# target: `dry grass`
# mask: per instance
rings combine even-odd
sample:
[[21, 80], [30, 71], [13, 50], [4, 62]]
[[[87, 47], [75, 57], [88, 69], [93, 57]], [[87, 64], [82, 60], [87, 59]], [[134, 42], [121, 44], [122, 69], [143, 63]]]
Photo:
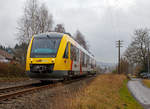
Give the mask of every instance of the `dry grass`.
[[9, 63], [1, 63], [0, 61], [0, 82], [14, 82], [28, 80], [29, 79], [26, 74], [25, 71], [25, 70], [24, 66], [20, 65], [21, 64]]
[[75, 98], [73, 99], [64, 100], [69, 102], [66, 103], [68, 103], [67, 108], [70, 109], [142, 109], [142, 107], [136, 102], [128, 91], [127, 87], [126, 86], [127, 80], [125, 76], [123, 75], [114, 75], [111, 74], [107, 75], [101, 75], [96, 78], [92, 83], [79, 93], [77, 93]]
[[0, 82], [18, 82], [28, 80], [31, 78], [27, 77], [0, 77]]
[[32, 94], [13, 101], [11, 104], [4, 104], [0, 105], [0, 108], [13, 109], [143, 109], [130, 94], [126, 85], [127, 84], [127, 80], [125, 76], [123, 75], [115, 75], [110, 74], [106, 75], [101, 75], [93, 79], [88, 80], [84, 81], [79, 81], [71, 84], [65, 85], [48, 90], [42, 91], [41, 92]]
[[1, 63], [0, 61], [0, 75], [1, 79], [3, 76], [4, 78], [11, 77], [11, 78], [14, 77], [27, 77], [26, 73], [25, 75], [25, 70], [24, 66], [20, 65], [21, 64], [9, 63]]
[[150, 80], [146, 79], [145, 79], [143, 81], [142, 79], [142, 83], [147, 87], [150, 88]]

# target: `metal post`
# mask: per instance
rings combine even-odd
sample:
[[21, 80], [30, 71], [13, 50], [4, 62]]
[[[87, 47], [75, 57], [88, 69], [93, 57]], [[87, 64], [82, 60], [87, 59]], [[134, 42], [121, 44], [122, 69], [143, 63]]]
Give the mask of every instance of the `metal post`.
[[121, 45], [122, 43], [120, 42], [124, 42], [119, 40], [117, 41], [118, 53], [118, 72], [120, 75], [121, 71], [120, 72], [121, 68], [119, 67], [121, 67], [120, 62], [121, 58], [120, 53], [120, 49], [122, 46]]
[[147, 56], [148, 60], [147, 58], [148, 62], [148, 73], [150, 73], [149, 70], [149, 42], [148, 44], [148, 55]]
[[118, 72], [120, 75], [120, 39], [118, 42]]

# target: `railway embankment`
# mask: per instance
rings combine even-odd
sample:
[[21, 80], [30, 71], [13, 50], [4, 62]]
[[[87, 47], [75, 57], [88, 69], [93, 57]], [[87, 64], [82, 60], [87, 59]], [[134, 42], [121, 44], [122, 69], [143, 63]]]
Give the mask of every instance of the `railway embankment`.
[[13, 83], [17, 82], [29, 80], [30, 78], [26, 75], [25, 70], [25, 66], [18, 63], [12, 63], [14, 62], [8, 63], [1, 63], [0, 61], [0, 85], [1, 87], [1, 83], [5, 83], [3, 84], [11, 82], [11, 83], [15, 82]]
[[46, 89], [45, 90], [33, 93], [24, 95], [21, 97], [15, 98], [17, 99], [12, 99], [4, 101], [0, 104], [0, 109], [2, 108], [9, 109], [62, 109], [67, 107], [65, 106], [69, 106], [68, 105], [66, 101], [70, 99], [73, 99], [79, 91], [83, 89], [92, 82], [95, 77], [89, 77], [91, 78], [81, 79], [81, 80], [69, 83], [65, 84], [67, 83], [61, 85], [57, 87]]
[[13, 78], [9, 77], [0, 77], [0, 90], [2, 88], [13, 87], [23, 85], [31, 84], [39, 82], [38, 80], [33, 80], [27, 77], [28, 78], [24, 77], [11, 77]]
[[67, 84], [62, 85], [57, 87], [48, 89], [38, 92], [30, 94], [25, 94], [27, 95], [18, 98], [9, 100], [10, 101], [4, 101], [1, 105], [0, 103], [0, 108], [11, 109], [39, 109], [125, 109], [142, 109], [141, 105], [134, 99], [128, 90], [127, 85], [127, 78], [123, 75], [118, 75], [109, 74], [105, 75], [99, 75], [93, 78], [89, 78]]
[[71, 101], [70, 109], [143, 109], [141, 105], [133, 98], [127, 87], [127, 80], [126, 76], [122, 75], [118, 75], [109, 74], [105, 75], [101, 75], [99, 76], [86, 87], [83, 92], [76, 97], [77, 98]]

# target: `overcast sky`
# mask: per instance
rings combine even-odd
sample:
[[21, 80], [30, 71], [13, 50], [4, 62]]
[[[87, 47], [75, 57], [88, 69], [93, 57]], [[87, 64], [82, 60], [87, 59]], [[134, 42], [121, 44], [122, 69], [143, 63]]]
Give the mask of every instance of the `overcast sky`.
[[[42, 2], [45, 2], [50, 12], [53, 16], [55, 25], [58, 23], [62, 23], [65, 25], [66, 31], [70, 32], [70, 33], [74, 34], [77, 29], [81, 31], [84, 35], [90, 45], [90, 48], [93, 53], [98, 61], [114, 63], [117, 62], [117, 54], [116, 41], [120, 39], [124, 41], [123, 44], [124, 47], [120, 50], [123, 52], [127, 47], [131, 41], [133, 35], [133, 31], [137, 28], [146, 28], [144, 27], [150, 28], [150, 0], [42, 0]], [[10, 46], [14, 46], [16, 42], [16, 38], [15, 33], [17, 32], [16, 28], [18, 19], [22, 16], [23, 12], [23, 8], [25, 0], [1, 0], [0, 3], [0, 44]]]

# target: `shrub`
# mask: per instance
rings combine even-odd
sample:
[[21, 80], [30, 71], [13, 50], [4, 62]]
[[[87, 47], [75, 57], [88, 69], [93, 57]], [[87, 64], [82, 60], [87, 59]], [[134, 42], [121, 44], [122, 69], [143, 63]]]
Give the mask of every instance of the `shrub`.
[[26, 77], [25, 70], [25, 68], [19, 64], [13, 63], [0, 63], [0, 77]]
[[116, 69], [112, 71], [113, 74], [117, 74], [118, 73]]
[[9, 71], [8, 66], [8, 64], [4, 63], [0, 63], [0, 76], [2, 76], [7, 75]]

